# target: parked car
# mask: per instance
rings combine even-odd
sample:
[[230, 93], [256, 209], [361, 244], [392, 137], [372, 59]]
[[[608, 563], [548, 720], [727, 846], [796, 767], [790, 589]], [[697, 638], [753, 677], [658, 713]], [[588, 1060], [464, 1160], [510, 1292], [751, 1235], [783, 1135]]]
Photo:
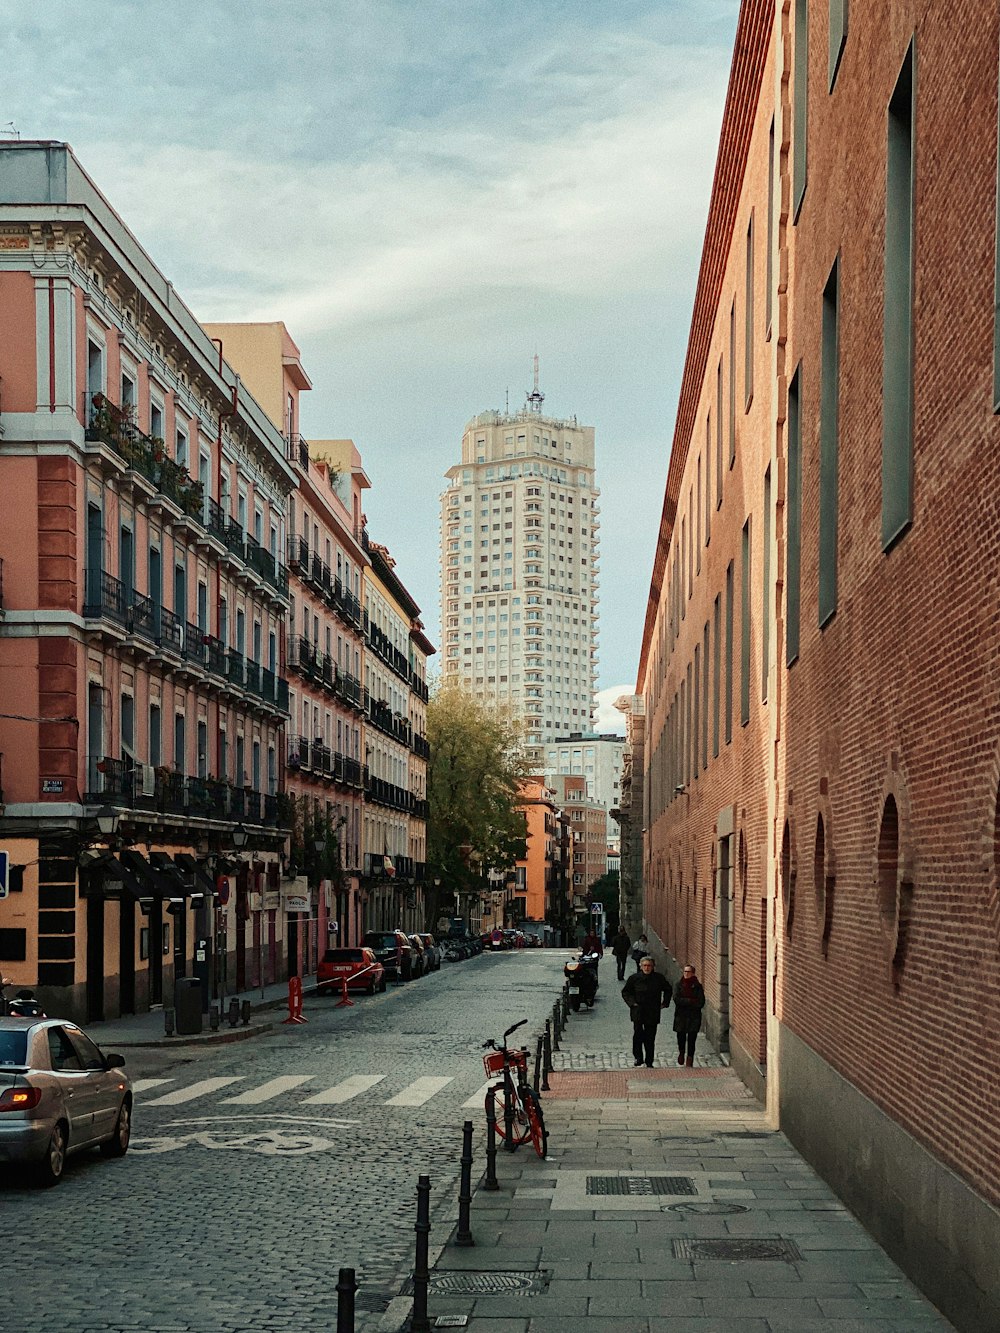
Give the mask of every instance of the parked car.
[[349, 990], [362, 990], [370, 995], [386, 989], [385, 970], [370, 947], [328, 949], [317, 967], [317, 994], [328, 993], [332, 990], [341, 991], [344, 979]]
[[50, 1187], [60, 1182], [68, 1154], [99, 1146], [105, 1157], [123, 1157], [129, 1147], [131, 1131], [132, 1093], [130, 1081], [123, 1071], [124, 1057], [119, 1054], [104, 1054], [79, 1027], [65, 1020], [38, 1020], [10, 1017], [0, 1019], [0, 1164], [30, 1167], [39, 1183]]
[[396, 930], [388, 931], [369, 931], [363, 936], [362, 944], [373, 950], [379, 962], [383, 964], [386, 980], [407, 981], [412, 980], [413, 949], [409, 940], [403, 932]]
[[424, 946], [425, 959], [430, 970], [439, 970], [441, 966], [442, 954], [441, 948], [435, 941], [434, 936], [428, 933], [423, 933], [419, 936]]
[[412, 968], [414, 978], [418, 978], [430, 971], [421, 937], [417, 934], [413, 934], [408, 937], [413, 951]]

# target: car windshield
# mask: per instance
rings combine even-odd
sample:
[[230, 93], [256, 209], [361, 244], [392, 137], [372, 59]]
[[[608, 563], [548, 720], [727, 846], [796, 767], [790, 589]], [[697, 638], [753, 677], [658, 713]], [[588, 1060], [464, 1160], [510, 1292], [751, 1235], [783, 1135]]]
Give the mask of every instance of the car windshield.
[[23, 1031], [0, 1031], [0, 1066], [24, 1066], [27, 1052], [27, 1033]]

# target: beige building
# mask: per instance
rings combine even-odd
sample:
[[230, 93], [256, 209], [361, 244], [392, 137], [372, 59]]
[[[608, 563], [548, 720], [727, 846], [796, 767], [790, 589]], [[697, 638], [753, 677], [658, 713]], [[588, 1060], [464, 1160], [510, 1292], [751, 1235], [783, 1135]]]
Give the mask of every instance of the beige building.
[[470, 420], [463, 434], [461, 463], [447, 471], [448, 485], [441, 499], [442, 641], [444, 678], [461, 680], [478, 698], [509, 705], [523, 721], [531, 761], [543, 765], [546, 745], [560, 735], [590, 729], [595, 681], [598, 590], [598, 491], [595, 484], [593, 428], [543, 415], [537, 386], [523, 410], [515, 413], [485, 412]]

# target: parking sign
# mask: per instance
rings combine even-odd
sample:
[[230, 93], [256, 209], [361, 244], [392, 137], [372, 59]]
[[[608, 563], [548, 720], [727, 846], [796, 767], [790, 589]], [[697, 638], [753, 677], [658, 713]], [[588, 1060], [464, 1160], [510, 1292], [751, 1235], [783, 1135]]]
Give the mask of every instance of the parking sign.
[[0, 851], [0, 899], [7, 898], [9, 890], [9, 853], [6, 851]]

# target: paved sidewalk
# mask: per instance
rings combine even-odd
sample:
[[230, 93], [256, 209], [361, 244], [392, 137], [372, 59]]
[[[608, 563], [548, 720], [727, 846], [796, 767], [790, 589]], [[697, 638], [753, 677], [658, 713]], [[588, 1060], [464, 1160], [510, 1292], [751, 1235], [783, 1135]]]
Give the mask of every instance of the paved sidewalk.
[[[472, 1208], [473, 1249], [447, 1245], [436, 1259], [428, 1302], [432, 1327], [466, 1327], [476, 1333], [575, 1333], [583, 1319], [590, 1333], [885, 1333], [944, 1333], [952, 1326], [925, 1300], [780, 1133], [771, 1132], [759, 1102], [706, 1045], [692, 1070], [669, 1064], [676, 1054], [669, 1016], [660, 1033], [662, 1047], [653, 1070], [632, 1068], [629, 1024], [610, 959], [602, 965], [600, 1000], [594, 1010], [571, 1016], [543, 1104], [550, 1137], [549, 1159], [540, 1162], [527, 1144], [515, 1154], [498, 1153], [499, 1193], [475, 1192]], [[453, 1291], [470, 1280], [495, 1282], [505, 1295]], [[483, 1168], [484, 1136], [477, 1125], [475, 1175]], [[519, 1287], [533, 1284], [538, 1294], [514, 1294]]]
[[[236, 999], [251, 1001], [251, 1018], [247, 1027], [240, 1022], [232, 1029], [223, 1011], [218, 1032], [210, 1031], [208, 1014], [203, 1015], [203, 1033], [168, 1037], [165, 1033], [163, 1008], [143, 1013], [86, 1025], [86, 1031], [105, 1051], [135, 1047], [175, 1047], [223, 1044], [255, 1037], [274, 1028], [285, 1016], [279, 1010], [287, 1010], [288, 983], [285, 981], [236, 993]], [[315, 975], [303, 977], [303, 993], [308, 1017], [308, 999], [315, 985]], [[227, 995], [225, 1011], [231, 997]]]

